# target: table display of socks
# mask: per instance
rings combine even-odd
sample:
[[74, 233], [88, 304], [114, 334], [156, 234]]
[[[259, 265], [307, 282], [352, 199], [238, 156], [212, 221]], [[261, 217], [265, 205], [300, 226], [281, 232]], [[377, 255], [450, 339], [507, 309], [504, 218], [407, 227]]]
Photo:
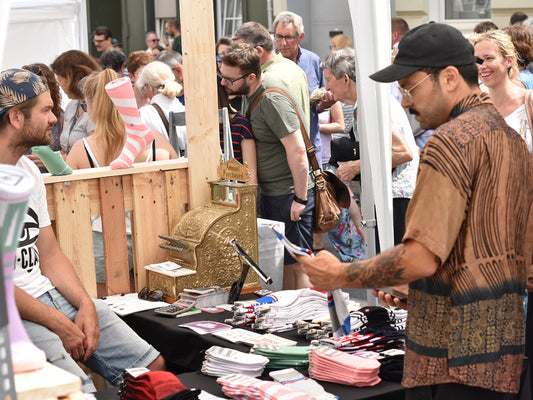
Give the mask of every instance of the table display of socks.
[[359, 310], [350, 313], [351, 319], [351, 332], [359, 332], [367, 328], [379, 330], [404, 330], [407, 319], [407, 310], [399, 309], [392, 309], [380, 306], [368, 306], [360, 308]]
[[269, 362], [269, 358], [256, 354], [250, 354], [227, 348], [217, 346], [213, 346], [206, 350], [205, 359], [202, 365], [201, 371], [206, 375], [219, 377], [235, 373], [240, 373], [254, 377], [260, 376]]
[[336, 339], [330, 338], [320, 339], [319, 343], [338, 350], [349, 353], [353, 353], [362, 350], [378, 352], [390, 349], [403, 349], [404, 345], [405, 337], [404, 331], [390, 331], [382, 330], [382, 331], [367, 329], [364, 334], [362, 333], [355, 333]]
[[[329, 313], [327, 297], [326, 293], [321, 292], [310, 289], [301, 289], [297, 290], [287, 290], [274, 293], [254, 301], [246, 302], [236, 302], [233, 309], [234, 315], [228, 322], [234, 325], [251, 325], [252, 329], [263, 330], [270, 332], [279, 332], [294, 329], [294, 322], [300, 319], [311, 320], [317, 318], [321, 318], [325, 320], [329, 318]], [[347, 306], [351, 306], [353, 302], [350, 302], [348, 293], [343, 293]]]
[[375, 359], [365, 358], [347, 353], [325, 346], [320, 346], [311, 349], [309, 359], [309, 376], [318, 380], [360, 387], [373, 386], [382, 381], [378, 375], [380, 370], [380, 362]]
[[282, 346], [262, 345], [258, 345], [253, 347], [251, 351], [255, 354], [261, 355], [268, 358], [270, 361], [265, 368], [272, 369], [283, 369], [291, 367], [291, 368], [306, 369], [309, 363], [308, 354], [309, 356], [310, 346]]
[[276, 400], [286, 399], [295, 400], [319, 400], [317, 397], [300, 391], [295, 391], [278, 382], [260, 380], [252, 377], [241, 374], [232, 374], [217, 379], [217, 382], [222, 385], [222, 390], [225, 395], [231, 398], [241, 400], [261, 400], [265, 399]]
[[292, 368], [288, 368], [280, 370], [273, 371], [269, 374], [274, 381], [279, 383], [292, 390], [309, 394], [316, 398], [318, 400], [329, 400], [338, 399], [338, 396], [327, 392], [325, 390], [319, 383], [312, 379], [303, 375], [302, 373]]

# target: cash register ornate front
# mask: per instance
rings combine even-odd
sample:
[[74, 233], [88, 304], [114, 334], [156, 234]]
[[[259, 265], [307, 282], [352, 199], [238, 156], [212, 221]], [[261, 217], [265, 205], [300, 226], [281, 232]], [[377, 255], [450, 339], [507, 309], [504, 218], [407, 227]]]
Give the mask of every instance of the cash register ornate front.
[[[249, 170], [233, 158], [218, 167], [219, 181], [209, 183], [211, 190], [211, 199], [208, 203], [190, 211], [182, 217], [170, 235], [159, 235], [165, 242], [159, 246], [168, 250], [168, 259], [182, 266], [186, 270], [173, 273], [163, 273], [147, 268], [147, 282], [150, 289], [162, 289], [165, 295], [171, 299], [175, 299], [183, 289], [216, 285], [229, 288], [240, 277], [242, 265], [229, 241], [233, 239], [258, 263], [257, 214], [256, 199], [257, 185], [244, 183], [249, 180]], [[259, 289], [259, 277], [254, 271], [250, 270], [242, 292]]]

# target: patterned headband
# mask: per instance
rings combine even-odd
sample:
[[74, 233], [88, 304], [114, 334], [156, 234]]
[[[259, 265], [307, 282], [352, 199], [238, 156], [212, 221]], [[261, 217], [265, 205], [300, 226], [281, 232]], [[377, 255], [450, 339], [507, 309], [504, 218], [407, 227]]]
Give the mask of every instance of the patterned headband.
[[36, 74], [26, 70], [13, 68], [6, 70], [0, 73], [0, 116], [2, 115], [11, 108], [39, 95], [48, 90], [47, 86], [42, 81]]

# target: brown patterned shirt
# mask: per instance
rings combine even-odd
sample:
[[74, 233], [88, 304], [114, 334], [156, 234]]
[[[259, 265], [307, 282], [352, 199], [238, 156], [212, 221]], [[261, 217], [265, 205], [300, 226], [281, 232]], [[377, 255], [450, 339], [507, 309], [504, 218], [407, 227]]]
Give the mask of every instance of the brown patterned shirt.
[[412, 387], [454, 382], [501, 392], [518, 392], [524, 349], [524, 313], [523, 304], [527, 267], [530, 263], [533, 228], [533, 159], [520, 135], [507, 125], [486, 94], [477, 93], [463, 99], [452, 111], [452, 119], [437, 129], [427, 142], [421, 156], [416, 188], [406, 216], [407, 229], [404, 238], [417, 240], [439, 257], [441, 264], [436, 273], [428, 278], [411, 283], [409, 294], [409, 313], [406, 331], [407, 339], [403, 385]]

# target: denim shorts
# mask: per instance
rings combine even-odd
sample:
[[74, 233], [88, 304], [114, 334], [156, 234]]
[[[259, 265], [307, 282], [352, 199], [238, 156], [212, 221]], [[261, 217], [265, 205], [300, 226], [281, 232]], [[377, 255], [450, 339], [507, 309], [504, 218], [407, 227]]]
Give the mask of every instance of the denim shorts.
[[[308, 201], [304, 210], [300, 215], [301, 221], [292, 221], [290, 218], [290, 212], [292, 204], [294, 198], [294, 194], [290, 194], [277, 196], [268, 196], [261, 193], [259, 197], [259, 216], [263, 218], [283, 222], [285, 223], [285, 235], [289, 241], [304, 248], [313, 249], [313, 216], [315, 205], [315, 188], [308, 189], [307, 196]], [[289, 265], [298, 263], [285, 249], [284, 256], [284, 265]]]
[[[102, 376], [114, 386], [118, 385], [125, 369], [133, 367], [147, 367], [158, 357], [159, 352], [142, 339], [101, 300], [93, 299], [98, 316], [100, 331], [98, 348], [84, 364], [93, 371]], [[53, 332], [44, 326], [23, 319], [24, 326], [29, 336], [35, 345], [46, 353], [47, 360], [51, 363], [80, 377], [82, 381], [82, 390], [86, 393], [95, 392], [96, 390], [92, 381], [71, 357], [64, 348], [61, 339]], [[74, 322], [78, 310], [67, 301], [55, 288], [37, 298], [43, 303], [60, 311]]]

